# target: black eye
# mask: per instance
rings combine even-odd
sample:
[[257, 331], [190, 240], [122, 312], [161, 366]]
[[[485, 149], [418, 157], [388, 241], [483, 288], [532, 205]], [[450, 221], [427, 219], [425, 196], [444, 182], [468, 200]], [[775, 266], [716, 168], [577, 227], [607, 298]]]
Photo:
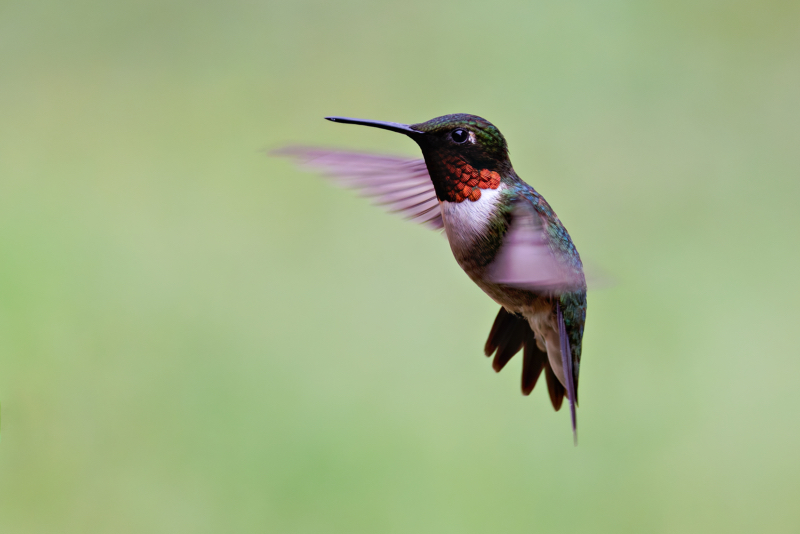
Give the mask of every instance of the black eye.
[[460, 144], [465, 142], [468, 138], [468, 133], [464, 130], [458, 129], [451, 132], [451, 137], [453, 141]]

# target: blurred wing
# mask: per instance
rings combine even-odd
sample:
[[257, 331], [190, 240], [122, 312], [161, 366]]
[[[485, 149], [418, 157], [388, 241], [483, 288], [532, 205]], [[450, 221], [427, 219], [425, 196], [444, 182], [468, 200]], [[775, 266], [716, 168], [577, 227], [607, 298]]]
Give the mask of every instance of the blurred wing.
[[488, 276], [491, 281], [524, 289], [547, 293], [558, 293], [566, 291], [585, 289], [583, 278], [567, 265], [557, 259], [551, 247], [546, 230], [546, 222], [532, 206], [523, 201], [518, 201], [513, 208], [510, 225], [496, 259], [489, 267]]
[[612, 275], [595, 264], [588, 263], [586, 260], [583, 264], [587, 286], [588, 289], [593, 291], [609, 289], [614, 287], [618, 284], [618, 280]]
[[358, 190], [364, 196], [373, 197], [376, 204], [383, 205], [388, 211], [400, 213], [412, 221], [425, 224], [435, 229], [441, 229], [443, 225], [439, 203], [424, 160], [414, 160], [389, 156], [329, 150], [310, 147], [294, 146], [275, 151], [271, 154], [293, 159], [301, 168], [319, 172], [331, 178], [336, 184]]

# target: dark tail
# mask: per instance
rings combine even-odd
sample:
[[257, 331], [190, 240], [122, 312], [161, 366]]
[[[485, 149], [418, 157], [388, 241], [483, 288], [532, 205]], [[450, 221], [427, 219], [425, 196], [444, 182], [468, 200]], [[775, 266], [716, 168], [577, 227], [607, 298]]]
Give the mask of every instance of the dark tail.
[[537, 346], [533, 331], [524, 317], [518, 314], [510, 313], [501, 307], [489, 334], [484, 350], [487, 357], [495, 354], [492, 366], [498, 373], [519, 350], [523, 348], [523, 361], [521, 387], [524, 395], [529, 396], [544, 369], [545, 376], [552, 405], [556, 411], [560, 410], [564, 397], [567, 393], [551, 369], [546, 353]]

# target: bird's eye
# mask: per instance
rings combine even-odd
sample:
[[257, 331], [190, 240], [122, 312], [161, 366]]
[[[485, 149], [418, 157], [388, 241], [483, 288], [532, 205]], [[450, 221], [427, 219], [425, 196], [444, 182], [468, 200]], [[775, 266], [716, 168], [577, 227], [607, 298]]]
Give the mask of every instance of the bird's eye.
[[451, 137], [453, 141], [460, 144], [465, 142], [468, 138], [468, 133], [464, 130], [460, 129], [456, 129], [451, 133]]

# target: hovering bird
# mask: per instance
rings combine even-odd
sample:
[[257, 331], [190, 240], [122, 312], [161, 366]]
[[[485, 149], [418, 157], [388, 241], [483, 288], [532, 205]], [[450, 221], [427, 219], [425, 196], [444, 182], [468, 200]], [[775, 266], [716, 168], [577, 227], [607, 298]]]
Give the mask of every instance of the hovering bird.
[[325, 117], [332, 122], [369, 126], [404, 134], [417, 143], [425, 160], [420, 160], [302, 147], [291, 147], [280, 150], [277, 154], [291, 157], [304, 166], [331, 176], [340, 184], [358, 189], [367, 196], [373, 196], [390, 210], [402, 213], [411, 220], [444, 230], [457, 263], [480, 289], [501, 306], [484, 347], [486, 357], [494, 354], [493, 367], [498, 373], [521, 348], [523, 352], [521, 388], [524, 395], [530, 394], [543, 370], [553, 408], [558, 412], [565, 396], [569, 399], [573, 436], [577, 444], [576, 415], [577, 392], [582, 339], [586, 314], [586, 283], [581, 259], [566, 229], [544, 198], [516, 174], [509, 159], [506, 140], [495, 126], [483, 118], [467, 114], [451, 114], [413, 125], [339, 117]]

